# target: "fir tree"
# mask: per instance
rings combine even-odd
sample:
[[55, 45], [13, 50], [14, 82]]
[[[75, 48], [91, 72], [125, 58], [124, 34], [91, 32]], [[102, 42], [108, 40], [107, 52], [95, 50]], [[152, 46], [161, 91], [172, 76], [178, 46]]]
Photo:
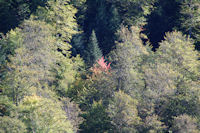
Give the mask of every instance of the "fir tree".
[[86, 34], [86, 36], [88, 39], [91, 33], [93, 29], [94, 30], [95, 30], [97, 38], [99, 43], [99, 47], [101, 48], [103, 55], [108, 54], [115, 44], [115, 41], [117, 38], [115, 34], [120, 24], [120, 18], [117, 9], [114, 5], [109, 4], [106, 0], [88, 0], [86, 3], [88, 7], [85, 14], [84, 21], [82, 25], [84, 26], [83, 29]]
[[200, 25], [200, 2], [197, 0], [184, 0], [181, 6], [181, 12], [180, 10], [181, 19], [180, 17], [181, 29], [182, 31], [187, 34], [192, 38], [195, 40], [196, 47], [199, 51], [200, 49], [200, 44], [199, 46], [200, 40], [200, 27], [199, 29]]
[[102, 50], [104, 55], [109, 53], [113, 48], [115, 45], [115, 41], [117, 40], [116, 33], [119, 27], [120, 23], [120, 18], [116, 7], [113, 5], [106, 4], [106, 1], [102, 0], [104, 1], [98, 1], [97, 5], [98, 4], [99, 6], [97, 7], [97, 11], [95, 21], [96, 25], [94, 28], [96, 32], [99, 43], [99, 46]]
[[0, 23], [0, 32], [6, 33], [10, 30], [16, 27], [24, 21], [24, 19], [28, 19], [32, 13], [34, 13], [38, 6], [44, 6], [47, 0], [33, 0], [29, 1], [25, 0], [8, 0], [10, 1], [5, 0], [1, 0], [0, 3], [0, 20], [3, 20]]
[[88, 63], [90, 66], [96, 63], [98, 59], [100, 59], [102, 57], [102, 53], [98, 45], [98, 42], [96, 36], [95, 31], [93, 30], [91, 35], [89, 39], [89, 41], [87, 45], [87, 49], [86, 53], [87, 55], [86, 59]]
[[107, 1], [116, 7], [119, 13], [120, 18], [120, 22], [127, 26], [139, 26], [144, 25], [146, 20], [145, 21], [145, 16], [149, 14], [151, 12], [152, 4], [157, 0], [122, 0], [105, 0]]

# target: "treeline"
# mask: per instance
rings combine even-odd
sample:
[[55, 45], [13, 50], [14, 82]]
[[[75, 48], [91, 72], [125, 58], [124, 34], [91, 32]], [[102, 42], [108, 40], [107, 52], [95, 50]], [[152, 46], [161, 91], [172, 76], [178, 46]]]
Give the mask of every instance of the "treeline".
[[0, 0], [0, 52], [0, 132], [5, 133], [24, 133], [28, 132], [37, 133], [70, 133], [74, 132], [89, 133], [192, 133], [200, 133], [200, 65], [199, 58], [200, 28], [200, 0], [93, 0]]

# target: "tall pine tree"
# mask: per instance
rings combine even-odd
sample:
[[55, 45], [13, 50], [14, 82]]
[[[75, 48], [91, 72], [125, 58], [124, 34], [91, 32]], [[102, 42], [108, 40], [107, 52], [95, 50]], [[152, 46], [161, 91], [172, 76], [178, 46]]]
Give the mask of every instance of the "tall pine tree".
[[93, 64], [96, 64], [97, 60], [101, 58], [102, 57], [102, 53], [98, 45], [98, 42], [96, 36], [95, 31], [93, 30], [91, 35], [89, 39], [89, 41], [87, 45], [86, 54], [86, 60], [91, 67]]
[[116, 39], [116, 35], [115, 34], [120, 24], [120, 20], [118, 12], [114, 5], [110, 4], [105, 0], [89, 0], [85, 3], [87, 4], [87, 8], [84, 19], [83, 24], [83, 30], [86, 34], [86, 38], [90, 38], [89, 37], [93, 29], [95, 30], [97, 38], [99, 42], [99, 46], [102, 50], [102, 52], [104, 55], [109, 53], [112, 48], [115, 44], [114, 43]]
[[184, 0], [181, 6], [181, 12], [180, 10], [181, 19], [180, 17], [181, 30], [195, 40], [195, 44], [197, 49], [200, 50], [200, 4], [199, 0]]

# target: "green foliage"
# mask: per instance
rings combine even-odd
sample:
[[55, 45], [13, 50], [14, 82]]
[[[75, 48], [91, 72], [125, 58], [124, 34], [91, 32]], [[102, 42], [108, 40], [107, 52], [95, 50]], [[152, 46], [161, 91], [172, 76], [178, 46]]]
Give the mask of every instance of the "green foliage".
[[[3, 93], [8, 95], [17, 105], [20, 98], [21, 100], [22, 96], [21, 93], [23, 92], [23, 88], [22, 90], [18, 85], [20, 84], [17, 82], [21, 82], [20, 76], [19, 78], [17, 74], [16, 76], [12, 70], [12, 66], [10, 62], [12, 62], [12, 56], [18, 51], [15, 51], [16, 48], [20, 48], [21, 47], [23, 43], [22, 34], [20, 33], [20, 29], [16, 29], [16, 31], [11, 31], [7, 34], [7, 38], [5, 40], [6, 44], [9, 44], [7, 45], [3, 44], [2, 47], [1, 51], [2, 53], [2, 57], [4, 58], [4, 62], [3, 62], [1, 67], [2, 71], [2, 74], [1, 81], [2, 79], [1, 86], [3, 86]], [[13, 77], [12, 78], [12, 79], [9, 78]], [[17, 65], [17, 62], [16, 63]], [[13, 78], [14, 77], [16, 78]]]
[[24, 19], [28, 19], [32, 12], [33, 13], [36, 9], [38, 5], [43, 6], [46, 1], [46, 0], [28, 0], [1, 0], [0, 3], [0, 21], [1, 19], [0, 26], [0, 32], [6, 33], [10, 30], [14, 28], [24, 21]]
[[19, 116], [21, 120], [25, 123], [29, 132], [48, 132], [52, 133], [57, 132], [62, 132], [73, 133], [73, 128], [71, 124], [67, 118], [65, 114], [64, 110], [62, 110], [62, 105], [59, 101], [41, 97], [39, 96], [33, 95], [31, 96], [26, 96], [23, 100], [21, 104], [19, 106], [20, 112]]
[[[4, 84], [6, 84], [5, 94], [7, 94], [16, 104], [17, 105], [19, 101], [23, 98], [23, 95], [29, 91], [29, 87], [33, 86], [38, 87], [44, 87], [50, 84], [53, 80], [53, 76], [50, 71], [53, 66], [55, 63], [55, 57], [50, 56], [55, 53], [54, 52], [55, 49], [54, 44], [55, 40], [51, 35], [51, 28], [43, 22], [37, 21], [28, 20], [22, 24], [23, 27], [24, 28], [18, 31], [21, 35], [21, 38], [18, 38], [18, 40], [14, 42], [17, 45], [21, 45], [19, 48], [15, 49], [15, 53], [14, 55], [9, 57], [9, 61], [7, 65], [7, 73], [6, 77], [4, 81]], [[10, 34], [10, 38], [12, 39], [13, 34]]]
[[199, 62], [198, 60], [199, 56], [198, 52], [194, 50], [194, 48], [192, 40], [181, 34], [183, 33], [180, 32], [175, 32], [171, 33], [167, 33], [167, 34], [164, 41], [160, 43], [160, 47], [157, 52], [161, 61], [163, 62], [167, 62], [173, 65], [173, 67], [179, 71], [179, 72], [184, 74], [186, 77], [187, 75], [191, 77], [191, 76], [195, 78], [196, 75], [198, 75], [199, 67]]
[[[48, 1], [46, 6], [44, 7], [45, 8], [41, 7], [38, 9], [35, 17], [38, 19], [42, 20], [51, 25], [55, 28], [54, 33], [54, 34], [56, 37], [58, 42], [57, 43], [58, 47], [62, 50], [62, 52], [66, 52], [66, 50], [69, 50], [70, 46], [68, 45], [71, 39], [73, 34], [77, 33], [76, 28], [77, 30], [77, 24], [75, 18], [76, 9], [71, 5], [69, 4], [69, 0], [59, 0], [53, 1], [55, 0], [51, 0], [49, 1]], [[65, 54], [67, 53], [63, 53]]]
[[152, 44], [154, 52], [159, 46], [159, 42], [161, 42], [164, 38], [166, 32], [169, 32], [174, 30], [180, 23], [178, 23], [178, 21], [180, 17], [180, 5], [182, 0], [166, 0], [168, 1], [160, 0], [155, 0], [155, 2], [153, 6], [153, 11], [148, 15], [147, 16], [147, 22], [145, 26], [144, 27], [144, 31], [147, 35], [149, 39]]
[[19, 29], [14, 30], [16, 31], [11, 30], [5, 37], [2, 33], [1, 35], [0, 44], [0, 86], [2, 86], [3, 82], [3, 80], [6, 76], [7, 75], [6, 70], [7, 72], [6, 66], [9, 61], [10, 61], [9, 56], [14, 55], [15, 53], [15, 49], [21, 46], [22, 44], [22, 37], [20, 33], [19, 34]]
[[187, 34], [196, 41], [195, 42], [195, 43], [198, 50], [200, 50], [200, 44], [199, 46], [200, 40], [200, 29], [199, 31], [200, 23], [200, 4], [198, 0], [183, 0], [181, 7], [180, 15], [181, 15], [180, 21], [181, 26], [180, 26], [182, 31]]
[[[199, 76], [198, 72], [199, 70], [199, 63], [198, 59], [199, 57], [198, 52], [194, 50], [194, 47], [192, 41], [181, 33], [179, 32], [174, 32], [172, 33], [167, 33], [165, 40], [160, 43], [160, 47], [157, 51], [154, 57], [153, 65], [147, 66], [149, 67], [144, 67], [146, 81], [145, 81], [147, 89], [153, 90], [153, 94], [151, 91], [147, 90], [145, 96], [149, 97], [149, 99], [154, 99], [153, 102], [155, 102], [154, 109], [155, 107], [155, 112], [159, 112], [158, 116], [161, 116], [166, 125], [172, 126], [172, 120], [173, 116], [176, 116], [184, 114], [190, 114], [188, 115], [199, 117], [198, 113], [199, 111], [199, 84], [198, 80]], [[155, 98], [161, 96], [158, 100]], [[153, 69], [157, 69], [156, 71]]]
[[140, 119], [138, 116], [137, 107], [138, 101], [132, 98], [131, 97], [120, 90], [119, 92], [116, 92], [113, 99], [110, 103], [108, 108], [108, 112], [110, 117], [112, 121], [111, 121], [115, 128], [114, 127], [114, 132], [118, 132], [120, 133], [124, 132], [131, 133], [136, 132], [136, 126], [139, 125], [140, 121]]
[[[83, 30], [85, 34], [83, 34], [88, 41], [93, 29], [94, 31], [95, 29], [96, 34], [100, 49], [101, 49], [103, 54], [108, 54], [114, 45], [115, 41], [117, 38], [115, 34], [115, 33], [119, 27], [120, 23], [120, 20], [117, 9], [113, 5], [109, 4], [106, 0], [87, 0], [85, 4], [86, 9], [83, 11], [78, 12], [78, 18], [84, 13], [84, 17], [81, 17], [81, 19], [82, 20], [78, 19], [82, 29], [84, 29]], [[86, 45], [88, 43], [86, 40]]]
[[71, 3], [76, 7], [77, 7], [81, 8], [86, 1], [87, 0], [71, 0]]
[[176, 133], [198, 133], [199, 131], [197, 128], [197, 123], [195, 119], [189, 116], [184, 114], [185, 115], [181, 115], [174, 118], [173, 124], [172, 131]]
[[118, 90], [120, 89], [125, 91], [125, 92], [129, 91], [130, 93], [131, 89], [136, 87], [139, 88], [139, 87], [143, 87], [144, 85], [143, 81], [139, 78], [137, 78], [141, 76], [138, 69], [143, 60], [143, 58], [149, 54], [147, 50], [143, 45], [142, 41], [140, 37], [140, 32], [139, 28], [135, 27], [131, 27], [130, 30], [124, 27], [123, 26], [119, 32], [120, 40], [118, 44], [117, 42], [116, 49], [112, 51], [110, 55], [110, 59], [112, 63], [113, 77], [116, 79], [117, 88]]
[[166, 128], [163, 123], [163, 122], [160, 121], [158, 116], [157, 115], [153, 115], [151, 116], [147, 116], [145, 119], [145, 121], [143, 125], [145, 130], [147, 130], [144, 132], [151, 133], [160, 133], [164, 132], [165, 127]]
[[15, 53], [14, 50], [22, 45], [22, 37], [20, 33], [19, 34], [19, 29], [14, 30], [16, 31], [11, 30], [5, 37], [2, 33], [1, 35], [0, 44], [1, 48], [0, 53], [1, 51], [0, 61], [1, 67], [4, 66], [9, 59], [8, 58], [9, 55], [13, 55]]
[[27, 132], [26, 129], [26, 127], [24, 123], [18, 119], [9, 117], [7, 116], [5, 116], [1, 117], [0, 115], [0, 132], [3, 133], [23, 133]]
[[[120, 15], [120, 19], [123, 24], [130, 26], [136, 26], [143, 25], [145, 22], [145, 16], [149, 14], [151, 11], [152, 5], [154, 2], [154, 0], [123, 0], [106, 0], [110, 3], [111, 3], [116, 6], [117, 9]], [[132, 15], [133, 14], [135, 15]]]
[[100, 1], [96, 1], [96, 11], [97, 9], [95, 16], [95, 21], [91, 28], [93, 27], [95, 29], [96, 33], [99, 43], [99, 45], [103, 52], [103, 54], [108, 54], [110, 51], [114, 46], [115, 41], [117, 38], [115, 34], [116, 33], [118, 29], [120, 24], [120, 20], [118, 12], [115, 6], [107, 4], [106, 1], [107, 0], [102, 0]]
[[98, 45], [98, 42], [96, 36], [95, 31], [93, 30], [91, 35], [89, 39], [89, 42], [87, 46], [86, 57], [87, 55], [86, 60], [91, 67], [93, 64], [96, 64], [97, 60], [101, 58], [102, 57], [102, 53]]
[[176, 93], [171, 96], [169, 96], [169, 98], [162, 103], [164, 105], [160, 107], [159, 111], [161, 112], [160, 114], [164, 119], [166, 122], [171, 123], [172, 117], [184, 114], [187, 114], [199, 118], [199, 109], [200, 105], [199, 98], [199, 88], [198, 83], [199, 82], [195, 83], [191, 81], [184, 82], [182, 81], [177, 85], [177, 89]]
[[[98, 71], [99, 69], [96, 72], [95, 67], [92, 67], [90, 73], [85, 75], [86, 77], [83, 79], [79, 79], [79, 81], [74, 83], [76, 83], [75, 89], [71, 91], [72, 95], [72, 99], [73, 99], [80, 104], [80, 108], [84, 111], [87, 110], [89, 110], [93, 103], [93, 101], [98, 101], [96, 102], [102, 101], [102, 104], [107, 107], [108, 104], [114, 93], [115, 89], [115, 83], [111, 75], [111, 73], [107, 72]], [[99, 64], [95, 64], [94, 66], [98, 65]]]
[[77, 24], [75, 18], [76, 9], [71, 5], [69, 4], [69, 0], [62, 1], [60, 0], [50, 0], [45, 7], [39, 7], [35, 16], [32, 17], [37, 20], [38, 19], [44, 21], [51, 26], [53, 30], [51, 30], [51, 36], [55, 39], [53, 43], [54, 47], [55, 47], [54, 52], [56, 53], [54, 53], [56, 60], [56, 66], [51, 66], [54, 73], [55, 79], [53, 83], [56, 92], [61, 96], [66, 96], [66, 95], [70, 88], [73, 88], [72, 83], [78, 78], [78, 74], [77, 71], [83, 66], [83, 62], [80, 58], [79, 56], [71, 58], [71, 53], [69, 50], [71, 47], [70, 42], [73, 34], [77, 33]]
[[113, 78], [109, 75], [105, 74], [101, 74], [101, 75], [92, 81], [91, 87], [95, 89], [95, 90], [91, 92], [94, 92], [90, 94], [92, 94], [92, 96], [90, 100], [93, 100], [98, 101], [102, 99], [102, 101], [103, 105], [107, 106], [109, 102], [109, 101], [113, 96], [115, 89], [116, 91], [115, 82], [114, 83]]
[[67, 96], [68, 93], [74, 89], [74, 83], [75, 81], [80, 79], [80, 74], [82, 70], [84, 65], [83, 60], [79, 57], [81, 56], [73, 57], [68, 57], [61, 55], [63, 54], [59, 52], [58, 51], [56, 55], [57, 59], [57, 67], [56, 65], [53, 69], [54, 74], [55, 72], [55, 78], [53, 83], [54, 89], [60, 97], [61, 96]]
[[71, 101], [69, 98], [63, 98], [62, 101], [64, 110], [68, 119], [73, 127], [73, 132], [78, 132], [79, 130], [79, 126], [83, 121], [82, 117], [80, 117], [81, 113], [82, 113], [80, 109], [76, 103]]
[[15, 107], [12, 103], [8, 98], [7, 96], [0, 95], [0, 116], [4, 117], [2, 116], [8, 116], [12, 115], [12, 111], [16, 108]]
[[174, 71], [172, 66], [170, 64], [158, 63], [153, 64], [149, 63], [147, 67], [145, 66], [144, 65], [144, 70], [145, 88], [148, 93], [147, 93], [146, 97], [152, 98], [150, 97], [157, 98], [161, 98], [161, 97], [169, 95], [174, 94], [176, 87], [177, 81], [179, 74], [175, 71]]
[[112, 127], [110, 121], [110, 119], [107, 113], [106, 114], [106, 110], [105, 108], [102, 104], [101, 102], [94, 102], [94, 103], [88, 111], [88, 112], [81, 115], [85, 120], [83, 122], [80, 126], [81, 132], [85, 133], [94, 132], [101, 132], [99, 133], [108, 132]]
[[[36, 132], [40, 133], [47, 132], [65, 132], [69, 133], [76, 132], [83, 132], [88, 133], [92, 132], [141, 133], [150, 133], [181, 132], [195, 133], [199, 132], [200, 116], [200, 69], [199, 54], [195, 49], [193, 44], [199, 45], [199, 0], [193, 0], [73, 0], [7, 0], [0, 0], [0, 32], [8, 34], [0, 34], [0, 132]], [[142, 33], [147, 33], [151, 42], [155, 42], [152, 52], [147, 36]], [[172, 29], [180, 29], [183, 33], [175, 31], [164, 36], [165, 32], [174, 30]], [[159, 49], [157, 44], [161, 39], [166, 39], [159, 43]], [[84, 65], [81, 55], [86, 63]]]

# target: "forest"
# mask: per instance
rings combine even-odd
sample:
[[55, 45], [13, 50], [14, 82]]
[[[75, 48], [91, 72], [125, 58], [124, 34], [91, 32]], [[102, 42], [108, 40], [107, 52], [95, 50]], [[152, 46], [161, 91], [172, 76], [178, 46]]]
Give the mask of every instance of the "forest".
[[0, 0], [0, 133], [200, 133], [200, 0]]

